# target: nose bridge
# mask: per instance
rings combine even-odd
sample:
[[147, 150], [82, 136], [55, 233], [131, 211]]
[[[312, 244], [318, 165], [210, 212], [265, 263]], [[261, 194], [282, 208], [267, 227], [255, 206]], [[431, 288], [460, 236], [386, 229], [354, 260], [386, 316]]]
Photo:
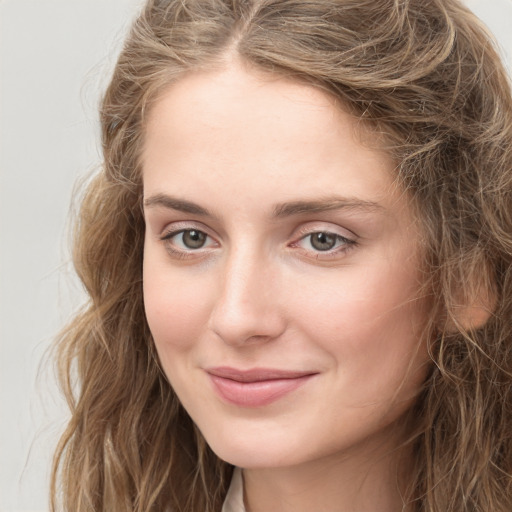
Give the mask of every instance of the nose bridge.
[[271, 260], [260, 251], [256, 251], [250, 244], [241, 244], [229, 251], [223, 264], [222, 270], [219, 274], [218, 292], [211, 316], [211, 329], [227, 343], [232, 344], [244, 343], [250, 340], [266, 340], [277, 337], [282, 331], [284, 326], [278, 302], [278, 294], [275, 289], [276, 281], [276, 270], [273, 266]]

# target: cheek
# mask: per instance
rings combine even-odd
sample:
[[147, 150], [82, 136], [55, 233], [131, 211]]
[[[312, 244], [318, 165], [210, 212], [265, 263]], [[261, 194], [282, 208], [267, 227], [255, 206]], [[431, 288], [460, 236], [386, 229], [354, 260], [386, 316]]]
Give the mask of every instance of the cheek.
[[151, 259], [146, 259], [144, 265], [144, 279], [143, 284], [145, 309], [147, 320], [155, 342], [156, 347], [163, 363], [168, 352], [183, 352], [189, 350], [198, 337], [205, 324], [208, 315], [207, 308], [206, 286], [199, 289], [195, 287], [175, 273], [165, 268], [165, 264], [151, 263]]
[[338, 284], [335, 280], [327, 278], [323, 280], [315, 279], [301, 287], [302, 294], [288, 297], [301, 321], [301, 330], [305, 331], [322, 347], [350, 378], [360, 380], [368, 386], [368, 375], [381, 376], [383, 382], [390, 380], [396, 383], [404, 376], [411, 366], [422, 365], [429, 359], [423, 337], [423, 333], [428, 317], [428, 311], [425, 302], [417, 298], [419, 291], [419, 274], [415, 267], [397, 266], [383, 264], [357, 271], [350, 267]]

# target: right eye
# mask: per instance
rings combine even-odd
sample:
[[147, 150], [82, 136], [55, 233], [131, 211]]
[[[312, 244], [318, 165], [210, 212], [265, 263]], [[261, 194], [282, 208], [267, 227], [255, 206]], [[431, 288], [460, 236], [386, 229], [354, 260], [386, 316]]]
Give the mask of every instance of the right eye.
[[185, 255], [208, 248], [216, 246], [216, 242], [208, 235], [203, 231], [196, 229], [179, 229], [181, 230], [171, 231], [164, 234], [161, 239], [165, 243], [168, 250], [172, 253]]

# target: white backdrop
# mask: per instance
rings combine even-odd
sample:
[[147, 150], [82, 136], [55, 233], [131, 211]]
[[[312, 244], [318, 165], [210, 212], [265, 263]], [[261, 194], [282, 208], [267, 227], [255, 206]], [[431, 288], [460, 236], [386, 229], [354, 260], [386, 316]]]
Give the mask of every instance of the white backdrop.
[[[141, 0], [0, 0], [0, 512], [31, 512], [47, 510], [48, 469], [52, 449], [65, 418], [65, 408], [55, 388], [50, 365], [40, 363], [54, 335], [80, 300], [79, 288], [74, 284], [67, 254], [66, 221], [74, 183], [79, 176], [87, 174], [99, 163], [97, 120], [97, 104], [123, 36]], [[468, 4], [492, 29], [500, 41], [510, 70], [512, 66], [512, 0], [467, 0]]]

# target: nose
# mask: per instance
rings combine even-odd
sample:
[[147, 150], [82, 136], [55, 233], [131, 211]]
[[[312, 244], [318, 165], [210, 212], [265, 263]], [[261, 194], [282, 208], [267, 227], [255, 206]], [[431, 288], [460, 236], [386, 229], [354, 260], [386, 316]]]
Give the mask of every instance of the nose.
[[279, 300], [279, 281], [276, 276], [276, 272], [265, 258], [244, 254], [242, 250], [237, 252], [227, 259], [219, 276], [218, 293], [211, 313], [209, 325], [210, 329], [226, 343], [233, 346], [239, 346], [257, 343], [264, 343], [277, 338], [284, 332], [286, 323], [283, 310]]

